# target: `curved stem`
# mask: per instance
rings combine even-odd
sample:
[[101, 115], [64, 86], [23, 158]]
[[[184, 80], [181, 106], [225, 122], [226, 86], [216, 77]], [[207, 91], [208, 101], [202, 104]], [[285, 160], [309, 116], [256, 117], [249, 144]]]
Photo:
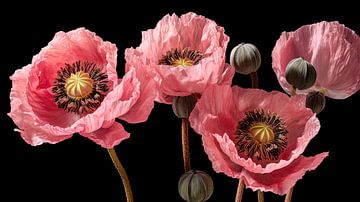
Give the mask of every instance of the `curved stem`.
[[291, 202], [292, 195], [293, 193], [294, 187], [292, 187], [286, 195], [285, 202]]
[[264, 192], [260, 191], [257, 191], [258, 202], [264, 202]]
[[253, 72], [250, 74], [251, 78], [251, 84], [252, 88], [258, 88], [258, 77], [257, 72]]
[[296, 94], [296, 89], [293, 85], [291, 88], [291, 93], [290, 91], [291, 96], [295, 96]]
[[235, 202], [241, 202], [242, 200], [242, 198], [244, 190], [244, 180], [240, 179], [239, 182], [237, 191], [236, 196]]
[[185, 172], [191, 170], [190, 159], [189, 143], [188, 132], [189, 123], [188, 119], [184, 118], [182, 120], [182, 146], [183, 156], [184, 168]]
[[112, 147], [111, 149], [107, 149], [108, 152], [115, 167], [120, 175], [124, 188], [126, 196], [126, 201], [129, 202], [133, 202], [133, 197], [131, 188], [129, 180], [125, 170], [120, 161], [117, 155], [115, 150]]

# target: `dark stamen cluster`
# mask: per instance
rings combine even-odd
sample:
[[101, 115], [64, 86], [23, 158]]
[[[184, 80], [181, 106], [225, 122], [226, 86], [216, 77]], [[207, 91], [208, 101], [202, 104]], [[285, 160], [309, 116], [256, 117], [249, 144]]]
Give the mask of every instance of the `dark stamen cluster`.
[[[78, 61], [72, 64], [67, 64], [63, 67], [57, 72], [57, 76], [54, 83], [54, 87], [52, 88], [52, 92], [54, 96], [54, 100], [58, 107], [70, 112], [79, 114], [83, 114], [90, 113], [96, 110], [100, 105], [109, 90], [108, 85], [108, 79], [107, 74], [103, 72], [97, 67], [95, 63]], [[80, 98], [71, 96], [68, 95], [65, 86], [67, 79], [71, 77], [71, 75], [79, 71], [83, 71], [89, 75], [93, 82], [92, 87], [92, 91], [85, 97]]]

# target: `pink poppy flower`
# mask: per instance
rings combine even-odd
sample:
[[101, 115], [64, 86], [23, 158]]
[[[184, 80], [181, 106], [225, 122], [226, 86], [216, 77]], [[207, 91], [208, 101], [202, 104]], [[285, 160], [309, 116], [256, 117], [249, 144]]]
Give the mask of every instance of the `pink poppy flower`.
[[35, 146], [44, 143], [50, 143], [54, 144], [69, 138], [76, 133], [88, 138], [105, 148], [112, 148], [123, 140], [130, 136], [120, 123], [115, 122], [115, 117], [131, 123], [144, 122], [153, 108], [153, 102], [155, 95], [151, 90], [155, 84], [142, 70], [131, 68], [122, 79], [118, 79], [116, 71], [117, 55], [117, 49], [115, 45], [109, 42], [105, 42], [94, 33], [82, 28], [65, 33], [59, 31], [52, 41], [34, 57], [32, 63], [18, 70], [10, 77], [12, 81], [12, 87], [10, 95], [11, 109], [9, 115], [18, 127], [22, 138], [28, 143]]
[[315, 85], [309, 89], [298, 92], [301, 93], [306, 93], [314, 90], [324, 92], [326, 96], [336, 99], [344, 99], [352, 95], [360, 89], [360, 38], [354, 31], [336, 22], [326, 22], [325, 21], [315, 24], [302, 26], [297, 30], [293, 32], [283, 32], [277, 41], [272, 53], [273, 67], [279, 82], [285, 91], [290, 92], [291, 86], [285, 79], [285, 70], [288, 63], [295, 58], [301, 57], [313, 65], [317, 72], [317, 79]]
[[219, 86], [212, 86], [206, 90], [190, 115], [190, 123], [196, 132], [202, 135], [203, 146], [216, 172], [222, 172], [231, 177], [235, 178], [244, 179], [246, 186], [254, 190], [270, 191], [280, 195], [284, 194], [303, 176], [306, 171], [315, 169], [328, 154], [324, 152], [313, 157], [305, 157], [301, 155], [312, 138], [316, 135], [320, 128], [320, 124], [315, 114], [304, 106], [304, 96], [295, 96], [290, 98], [285, 94], [274, 91], [269, 93], [258, 89], [244, 89], [239, 87]]
[[234, 68], [225, 63], [225, 53], [229, 38], [224, 32], [224, 28], [219, 26], [213, 21], [193, 13], [188, 13], [179, 17], [175, 14], [166, 16], [158, 22], [156, 27], [142, 33], [142, 42], [139, 47], [126, 49], [125, 55], [127, 66], [133, 65], [138, 68], [145, 68], [155, 78], [157, 85], [157, 96], [156, 101], [164, 103], [171, 103], [173, 96], [187, 96], [193, 93], [202, 93], [207, 86], [211, 84], [222, 84], [230, 85], [234, 74]]

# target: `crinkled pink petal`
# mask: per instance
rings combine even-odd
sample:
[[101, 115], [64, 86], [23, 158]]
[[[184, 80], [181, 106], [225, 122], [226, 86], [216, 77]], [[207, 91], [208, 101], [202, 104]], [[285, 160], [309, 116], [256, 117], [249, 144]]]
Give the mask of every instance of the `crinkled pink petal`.
[[232, 82], [235, 72], [235, 68], [230, 65], [226, 63], [225, 65], [225, 69], [222, 75], [220, 80], [219, 80], [217, 84], [222, 85], [226, 85], [231, 86]]
[[101, 128], [104, 122], [113, 120], [118, 117], [119, 117], [128, 113], [138, 100], [140, 96], [140, 82], [136, 76], [135, 68], [131, 70], [125, 74], [119, 85], [115, 86], [113, 90], [109, 92], [102, 102], [100, 106], [94, 112], [83, 117], [73, 124], [71, 127], [83, 127], [85, 133], [90, 133], [97, 130]]
[[[235, 105], [232, 98], [232, 90], [230, 86], [220, 86], [214, 85], [208, 87], [205, 91], [202, 96], [198, 101], [191, 114], [190, 115], [189, 119], [191, 126], [198, 134], [202, 134], [208, 131], [209, 128], [204, 125], [204, 124], [207, 119], [212, 120], [219, 123], [221, 121], [217, 121], [217, 118], [223, 118], [227, 120], [234, 120], [234, 116], [235, 116], [234, 112]], [[212, 121], [214, 128], [218, 128], [215, 126], [220, 126]], [[211, 131], [214, 133], [219, 131]], [[208, 125], [211, 127], [211, 124]], [[225, 131], [221, 131], [223, 133]]]
[[[193, 13], [188, 13], [179, 17], [175, 15], [168, 15], [161, 19], [155, 28], [142, 33], [143, 36], [141, 45], [135, 49], [128, 49], [125, 51], [126, 67], [133, 66], [136, 68], [145, 68], [154, 79], [157, 84], [157, 96], [156, 101], [169, 104], [174, 96], [186, 96], [195, 93], [202, 93], [206, 87], [212, 84], [229, 84], [232, 79], [234, 70], [225, 64], [225, 53], [229, 37], [224, 34], [224, 29], [216, 25], [216, 23], [202, 16], [199, 16]], [[159, 61], [166, 52], [176, 48], [181, 49], [189, 48], [193, 50], [201, 51], [206, 56], [197, 65], [187, 67], [179, 66], [158, 65]]]
[[[28, 102], [32, 108], [33, 112], [37, 115], [40, 120], [45, 123], [62, 128], [67, 128], [77, 121], [81, 117], [75, 114], [68, 113], [62, 109], [58, 108], [54, 101], [51, 91], [58, 70], [67, 63], [70, 64], [79, 60], [93, 62], [107, 74], [110, 82], [110, 91], [117, 83], [116, 63], [117, 59], [117, 49], [115, 45], [104, 41], [94, 33], [82, 28], [77, 29], [66, 33], [64, 32], [59, 32], [55, 35], [54, 39], [33, 58], [33, 65], [28, 76], [29, 81], [26, 87], [27, 89]], [[53, 113], [48, 113], [50, 111]]]
[[296, 182], [302, 178], [306, 171], [314, 170], [318, 167], [325, 157], [329, 154], [326, 152], [319, 154], [313, 157], [307, 157], [301, 156], [295, 160], [289, 165], [281, 169], [273, 171], [274, 172], [263, 174], [249, 172], [246, 168], [232, 162], [227, 155], [223, 152], [221, 148], [221, 144], [215, 138], [215, 136], [219, 136], [217, 133], [214, 137], [213, 135], [203, 135], [202, 138], [204, 149], [207, 154], [209, 159], [212, 163], [213, 169], [218, 173], [222, 172], [231, 177], [240, 179], [244, 179], [246, 186], [254, 190], [269, 191], [273, 192], [277, 194], [282, 195], [288, 192], [290, 188], [294, 186]]
[[[130, 122], [140, 122], [146, 120], [153, 106], [154, 92], [150, 91], [153, 87], [154, 83], [147, 74], [147, 71], [136, 70], [130, 67], [122, 80], [118, 80], [116, 71], [117, 49], [115, 45], [104, 41], [94, 33], [80, 27], [79, 29], [65, 33], [60, 31], [54, 38], [38, 55], [34, 56], [32, 64], [16, 71], [11, 78], [13, 83], [10, 96], [11, 104], [11, 110], [9, 115], [20, 129], [17, 129], [26, 142], [33, 145], [39, 145], [43, 143], [56, 143], [71, 137], [75, 133], [79, 133], [89, 138], [107, 148], [112, 147], [117, 144], [122, 140], [128, 137], [128, 134], [120, 124], [115, 123], [115, 118], [123, 116], [124, 119]], [[69, 113], [62, 109], [59, 109], [56, 105], [51, 91], [57, 71], [67, 63], [72, 63], [80, 60], [83, 61], [94, 62], [102, 71], [108, 75], [110, 89], [101, 104], [94, 112], [81, 117], [80, 115]], [[109, 135], [104, 135], [104, 133], [109, 133]]]
[[208, 85], [214, 84], [218, 84], [222, 80], [224, 72], [228, 66], [225, 66], [224, 60], [224, 54], [223, 50], [219, 49], [218, 51], [214, 52], [211, 58], [209, 57], [202, 59], [199, 64], [192, 66], [187, 67], [181, 66], [174, 67], [166, 65], [159, 65], [156, 69], [162, 80], [160, 87], [161, 91], [168, 95], [177, 96], [184, 96], [188, 95], [192, 93], [202, 93]]
[[277, 77], [279, 82], [286, 92], [290, 92], [291, 86], [286, 82], [285, 75], [285, 69], [290, 60], [298, 57], [302, 57], [306, 60], [313, 64], [317, 72], [317, 77], [316, 84], [311, 88], [298, 93], [305, 93], [314, 90], [318, 90], [322, 88], [326, 88], [325, 95], [335, 99], [343, 99], [349, 97], [360, 89], [360, 57], [357, 56], [360, 54], [360, 37], [352, 30], [336, 22], [324, 22], [303, 26], [293, 32], [283, 32], [276, 43], [272, 53], [273, 65], [273, 69]]
[[120, 123], [116, 122], [114, 122], [110, 127], [106, 128], [101, 128], [93, 132], [89, 133], [79, 133], [83, 136], [86, 137], [105, 148], [112, 148], [117, 145], [122, 141], [129, 138], [130, 134], [126, 131]]
[[145, 70], [150, 77], [155, 81], [155, 86], [153, 90], [156, 94], [155, 101], [162, 103], [169, 104], [173, 103], [172, 102], [173, 96], [170, 96], [165, 94], [159, 90], [160, 88], [161, 79], [159, 75], [153, 70], [158, 67], [155, 65], [150, 64], [148, 59], [145, 57], [143, 53], [135, 49], [131, 48], [127, 48], [125, 51], [125, 57], [126, 61], [130, 61], [131, 62], [127, 62], [125, 68], [125, 72], [129, 71], [131, 69], [129, 68], [143, 69], [139, 71], [141, 71]]
[[[320, 124], [314, 113], [310, 110], [304, 107], [305, 105], [305, 96], [300, 95], [291, 97], [276, 91], [268, 92], [258, 89], [245, 89], [234, 87], [235, 99], [234, 103], [237, 103], [238, 116], [236, 120], [241, 120], [245, 114], [240, 112], [255, 110], [257, 108], [262, 108], [278, 114], [285, 123], [288, 131], [288, 145], [285, 151], [280, 156], [281, 160], [277, 163], [268, 163], [264, 169], [260, 168], [260, 164], [256, 166], [262, 171], [248, 169], [254, 172], [270, 172], [275, 169], [288, 165], [292, 160], [297, 158], [303, 152], [310, 141], [318, 132], [320, 128]], [[250, 159], [248, 159], [254, 167], [256, 164]]]
[[[305, 103], [306, 97], [302, 95], [290, 97], [283, 93], [277, 91], [273, 91], [269, 92], [259, 89], [248, 89], [237, 87], [233, 87], [234, 101], [237, 105], [236, 107], [238, 112], [243, 112], [256, 109], [262, 108], [276, 113], [286, 122], [296, 117], [302, 116], [309, 117], [314, 114], [308, 109], [304, 107]], [[243, 118], [244, 113], [238, 113], [237, 120]]]
[[[244, 89], [239, 87], [219, 86], [212, 86], [205, 91], [192, 112], [189, 119], [192, 126], [197, 133], [210, 135], [219, 134], [214, 136], [223, 152], [235, 163], [247, 169], [248, 171], [256, 173], [269, 173], [275, 170], [285, 167], [301, 155], [312, 138], [316, 135], [320, 128], [320, 124], [315, 114], [305, 107], [305, 96], [298, 96], [290, 97], [285, 94], [276, 91], [268, 92], [258, 89]], [[235, 136], [234, 136], [238, 121], [244, 119], [245, 113], [256, 109], [263, 109], [278, 114], [283, 120], [287, 126], [288, 134], [288, 145], [284, 152], [279, 156], [280, 160], [262, 165], [256, 163], [250, 158], [245, 159], [239, 155], [235, 143]]]
[[116, 65], [117, 61], [117, 49], [115, 45], [109, 42], [105, 42], [93, 32], [91, 32], [84, 28], [80, 28], [67, 32], [58, 32], [52, 41], [50, 41], [48, 45], [41, 50], [39, 54], [33, 57], [32, 63], [34, 66], [31, 71], [38, 76], [39, 80], [38, 88], [47, 88], [52, 87], [55, 78], [60, 67], [64, 67], [65, 63], [71, 64], [79, 60], [84, 61], [93, 62], [102, 70], [107, 73], [109, 81], [115, 85], [117, 81]]
[[312, 157], [307, 157], [301, 156], [295, 160], [289, 165], [283, 168], [267, 174], [262, 174], [252, 173], [244, 169], [243, 169], [240, 177], [244, 179], [246, 187], [250, 188], [255, 191], [257, 190], [264, 191], [269, 191], [281, 195], [285, 194], [295, 185], [297, 181], [301, 179], [307, 171], [315, 170], [328, 155], [328, 152], [324, 152]]
[[119, 118], [129, 123], [137, 123], [146, 121], [150, 113], [154, 106], [154, 101], [156, 94], [156, 92], [152, 89], [154, 89], [156, 84], [154, 80], [147, 74], [145, 70], [140, 68], [136, 70], [134, 67], [134, 71], [136, 71], [136, 76], [140, 83], [140, 93], [139, 91], [140, 96], [128, 112], [118, 117]]
[[28, 102], [26, 94], [26, 88], [28, 81], [29, 73], [33, 65], [28, 65], [16, 71], [11, 77], [12, 83], [12, 87], [10, 95], [10, 100], [11, 110], [8, 114], [13, 120], [16, 125], [20, 128], [19, 131], [23, 139], [29, 144], [34, 146], [39, 145], [43, 143], [50, 143], [54, 144], [58, 142], [62, 141], [71, 137], [74, 131], [70, 130], [66, 131], [48, 130], [49, 125], [45, 125], [37, 118]]
[[59, 108], [54, 101], [54, 98], [52, 94], [48, 89], [35, 88], [29, 87], [37, 84], [37, 80], [30, 76], [29, 78], [30, 80], [27, 86], [27, 97], [28, 101], [32, 108], [32, 110], [39, 118], [42, 122], [61, 127], [65, 128], [68, 127], [81, 118], [79, 115], [72, 113], [68, 113], [63, 109]]
[[174, 48], [178, 48], [183, 49], [187, 47], [194, 50], [198, 50], [205, 54], [211, 54], [216, 48], [220, 47], [225, 49], [229, 40], [228, 36], [224, 34], [224, 29], [216, 24], [215, 22], [204, 17], [191, 12], [190, 12], [179, 17], [176, 14], [164, 16], [158, 23], [155, 28], [142, 32], [142, 42], [139, 48], [142, 52], [144, 52], [147, 58], [150, 58], [157, 62], [165, 52]]
[[[268, 92], [258, 89], [245, 89], [237, 87], [233, 87], [235, 103], [237, 104], [237, 109], [238, 115], [237, 120], [241, 120], [244, 116], [244, 112], [261, 108], [277, 114], [285, 122], [288, 133], [288, 145], [284, 152], [279, 156], [280, 161], [272, 163], [268, 163], [266, 166], [262, 166], [253, 162], [251, 158], [245, 160], [237, 155], [236, 149], [233, 141], [229, 142], [231, 150], [228, 150], [229, 154], [232, 158], [231, 159], [248, 169], [249, 171], [257, 173], [267, 173], [286, 166], [301, 155], [310, 141], [318, 132], [320, 128], [320, 124], [314, 113], [305, 107], [305, 97], [301, 95], [290, 97], [285, 94], [276, 91]], [[230, 133], [230, 139], [233, 139]]]
[[202, 138], [203, 146], [205, 151], [208, 156], [209, 160], [212, 162], [212, 166], [215, 171], [219, 173], [221, 172], [224, 173], [229, 176], [235, 178], [239, 178], [237, 177], [241, 176], [241, 172], [244, 168], [232, 162], [227, 155], [223, 153], [220, 147], [218, 142], [216, 141], [212, 135], [203, 135]]

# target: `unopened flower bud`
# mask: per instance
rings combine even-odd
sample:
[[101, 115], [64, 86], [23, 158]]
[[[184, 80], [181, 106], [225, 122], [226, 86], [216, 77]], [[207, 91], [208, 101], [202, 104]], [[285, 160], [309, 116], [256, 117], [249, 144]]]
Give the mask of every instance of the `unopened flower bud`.
[[261, 56], [259, 51], [255, 45], [248, 43], [241, 43], [232, 49], [230, 56], [230, 62], [231, 66], [233, 66], [238, 73], [242, 74], [247, 75], [251, 73], [256, 72], [259, 68], [261, 64]]
[[194, 108], [197, 101], [197, 99], [194, 95], [190, 95], [188, 96], [179, 96], [174, 98], [172, 103], [172, 107], [173, 111], [178, 118], [188, 118], [193, 109]]
[[208, 200], [211, 196], [213, 192], [214, 187], [212, 178], [206, 173], [202, 171], [195, 170], [191, 170], [182, 175], [179, 181], [178, 186], [178, 190], [180, 195], [185, 201], [190, 202], [203, 202]]
[[302, 90], [307, 89], [314, 85], [317, 76], [316, 71], [313, 65], [312, 65], [301, 57], [294, 59], [289, 62], [286, 68], [285, 75], [287, 82], [297, 89]]
[[313, 112], [318, 114], [319, 113], [324, 109], [326, 101], [324, 94], [321, 92], [315, 92], [315, 91], [307, 94], [306, 99], [306, 107], [311, 109]]

